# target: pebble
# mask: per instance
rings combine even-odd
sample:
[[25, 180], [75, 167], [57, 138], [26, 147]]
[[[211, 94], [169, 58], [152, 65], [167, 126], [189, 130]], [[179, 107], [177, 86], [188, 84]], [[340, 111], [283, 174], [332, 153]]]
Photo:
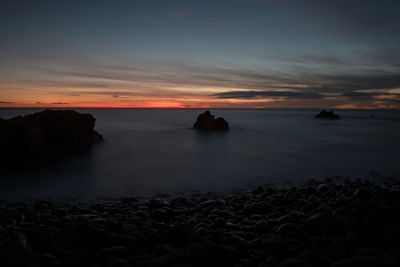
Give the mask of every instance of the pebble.
[[308, 182], [302, 185], [277, 188], [257, 186], [253, 188], [219, 193], [201, 193], [169, 195], [159, 195], [152, 197], [103, 198], [94, 202], [79, 200], [52, 201], [48, 200], [0, 201], [0, 264], [6, 266], [154, 266], [305, 266], [330, 266], [335, 267], [358, 266], [398, 266], [400, 262], [400, 214], [400, 183], [395, 180], [382, 184], [361, 180], [347, 180], [341, 183], [330, 180]]
[[263, 193], [264, 193], [264, 188], [261, 186], [257, 186], [256, 188], [252, 190], [252, 193], [255, 195], [259, 195]]

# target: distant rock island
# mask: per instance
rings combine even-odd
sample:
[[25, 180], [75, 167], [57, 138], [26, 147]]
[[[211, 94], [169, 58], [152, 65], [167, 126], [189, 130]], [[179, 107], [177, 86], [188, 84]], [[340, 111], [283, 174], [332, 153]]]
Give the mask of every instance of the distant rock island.
[[213, 115], [207, 109], [207, 111], [203, 113], [198, 116], [196, 121], [193, 126], [193, 128], [197, 129], [210, 130], [225, 130], [229, 129], [229, 124], [224, 118], [220, 117], [219, 117], [215, 119]]
[[45, 110], [40, 112], [24, 116], [19, 116], [5, 120], [0, 117], [0, 144], [1, 152], [0, 159], [5, 167], [23, 169], [39, 162], [51, 162], [75, 153], [83, 151], [95, 142], [103, 139], [101, 135], [94, 130], [95, 124], [95, 118], [90, 114], [82, 114], [72, 110]]
[[324, 110], [320, 111], [317, 115], [316, 114], [314, 118], [318, 119], [322, 119], [339, 120], [340, 118], [340, 116], [336, 114], [332, 111], [329, 111]]

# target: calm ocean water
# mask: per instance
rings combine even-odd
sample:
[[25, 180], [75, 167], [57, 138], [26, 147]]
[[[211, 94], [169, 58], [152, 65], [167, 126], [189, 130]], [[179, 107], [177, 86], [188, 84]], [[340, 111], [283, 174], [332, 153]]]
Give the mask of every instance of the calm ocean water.
[[[3, 175], [0, 180], [0, 198], [51, 197], [78, 196], [82, 197], [136, 195], [174, 192], [184, 190], [214, 191], [257, 184], [274, 183], [282, 183], [312, 178], [324, 178], [339, 175], [366, 175], [372, 170], [386, 174], [400, 171], [400, 111], [364, 111], [340, 110], [336, 112], [343, 117], [341, 121], [324, 121], [312, 119], [318, 110], [271, 110], [217, 109], [211, 110], [214, 115], [225, 117], [232, 128], [227, 132], [205, 133], [196, 131], [191, 128], [198, 114], [205, 110], [199, 109], [77, 109], [78, 111], [93, 114], [97, 119], [96, 128], [105, 138], [104, 143], [96, 144], [88, 154], [65, 161], [52, 168], [21, 175]], [[0, 109], [0, 117], [6, 118], [40, 111], [40, 109]]]

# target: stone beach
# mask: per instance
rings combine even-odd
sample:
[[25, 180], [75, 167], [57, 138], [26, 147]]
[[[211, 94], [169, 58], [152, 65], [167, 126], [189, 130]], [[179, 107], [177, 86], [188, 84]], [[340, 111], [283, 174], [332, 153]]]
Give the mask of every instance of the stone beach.
[[0, 266], [181, 266], [329, 266], [335, 267], [356, 266], [400, 266], [400, 182], [395, 179], [376, 182], [380, 179], [339, 179], [313, 180], [301, 184], [282, 186], [261, 186], [216, 193], [183, 192], [172, 195], [161, 194], [151, 197], [102, 198], [91, 200], [74, 199], [64, 200], [46, 200], [0, 201]]

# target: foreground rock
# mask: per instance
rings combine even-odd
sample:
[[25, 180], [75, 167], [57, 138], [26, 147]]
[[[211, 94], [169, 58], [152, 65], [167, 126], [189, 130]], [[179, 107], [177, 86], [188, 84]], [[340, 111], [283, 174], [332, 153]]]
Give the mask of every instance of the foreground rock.
[[325, 110], [322, 110], [319, 114], [315, 115], [314, 119], [315, 118], [320, 119], [327, 119], [336, 120], [340, 119], [340, 116], [336, 114], [332, 111], [329, 111], [329, 112]]
[[228, 123], [224, 118], [220, 117], [215, 119], [213, 115], [211, 115], [210, 111], [206, 111], [198, 116], [196, 121], [193, 126], [193, 128], [197, 129], [212, 130], [225, 130], [229, 128], [229, 124]]
[[0, 159], [4, 166], [20, 169], [41, 162], [46, 162], [56, 160], [86, 149], [93, 143], [97, 141], [102, 140], [102, 136], [94, 130], [95, 124], [95, 118], [89, 114], [81, 114], [72, 110], [46, 110], [33, 114], [24, 116], [20, 116], [6, 120], [0, 119], [0, 140], [1, 154]]
[[400, 266], [400, 183], [395, 181], [385, 184], [379, 184], [366, 180], [343, 180], [339, 182], [326, 180], [308, 182], [300, 186], [280, 187], [260, 187], [221, 193], [183, 193], [161, 197], [104, 199], [89, 201], [56, 201], [40, 200], [20, 202], [0, 201], [0, 264], [4, 266], [220, 266]]

